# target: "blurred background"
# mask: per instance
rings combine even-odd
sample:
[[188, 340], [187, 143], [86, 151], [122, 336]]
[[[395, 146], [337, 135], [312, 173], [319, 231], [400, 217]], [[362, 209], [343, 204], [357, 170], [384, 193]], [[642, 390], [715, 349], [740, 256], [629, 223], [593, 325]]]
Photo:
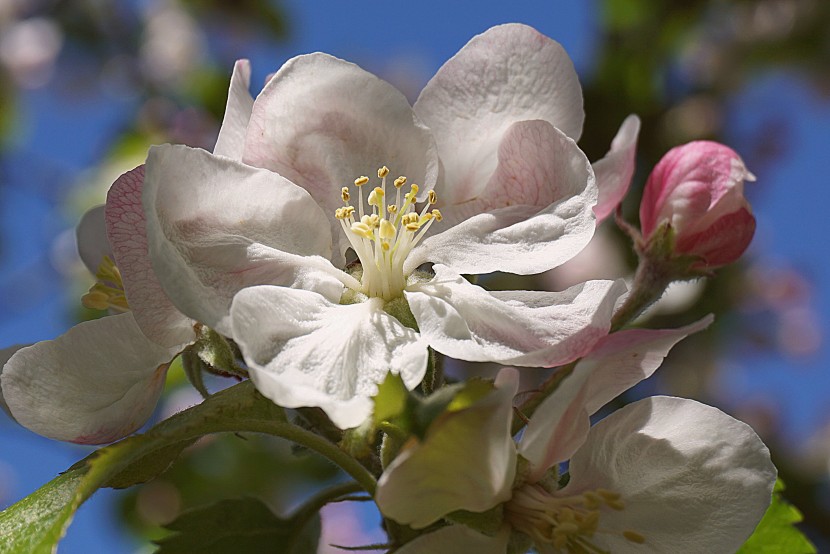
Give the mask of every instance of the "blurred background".
[[[562, 43], [574, 61], [584, 88], [586, 119], [581, 146], [592, 161], [603, 156], [625, 115], [636, 113], [642, 118], [637, 173], [623, 211], [635, 222], [641, 189], [650, 169], [670, 147], [695, 139], [716, 139], [736, 149], [759, 180], [746, 188], [758, 221], [756, 239], [741, 263], [718, 272], [718, 278], [675, 287], [642, 324], [677, 327], [712, 311], [718, 318], [712, 329], [679, 345], [659, 374], [622, 398], [620, 403], [653, 393], [681, 395], [712, 404], [751, 424], [770, 447], [787, 489], [784, 495], [804, 513], [803, 529], [822, 551], [830, 547], [830, 359], [827, 343], [830, 272], [828, 207], [830, 195], [830, 4], [824, 0], [614, 0], [523, 2], [477, 1], [474, 9], [439, 1], [261, 2], [254, 0], [0, 0], [0, 347], [54, 338], [79, 320], [100, 315], [83, 309], [78, 299], [93, 282], [76, 257], [73, 228], [85, 209], [104, 201], [107, 188], [117, 176], [141, 163], [151, 143], [174, 142], [211, 149], [218, 133], [233, 61], [244, 56], [253, 62], [253, 94], [286, 59], [318, 49], [355, 62], [395, 84], [413, 100], [432, 74], [471, 37], [498, 23], [523, 21]], [[169, 471], [148, 485], [124, 491], [101, 490], [80, 510], [60, 551], [151, 552], [150, 542], [183, 510], [224, 498], [247, 494], [259, 497], [277, 511], [289, 510], [313, 485], [338, 479], [332, 467], [312, 457], [292, 455], [288, 445], [262, 438], [229, 436], [200, 441]], [[0, 509], [20, 499], [88, 453], [90, 449], [53, 442], [30, 433], [0, 413]], [[530, 286], [560, 288], [576, 280], [629, 275], [635, 259], [612, 221], [604, 223], [588, 252], [562, 270], [539, 277]], [[384, 541], [369, 503], [331, 505], [323, 514], [323, 543], [357, 545]], [[164, 417], [200, 400], [178, 371], [172, 371], [167, 394], [156, 417]]]

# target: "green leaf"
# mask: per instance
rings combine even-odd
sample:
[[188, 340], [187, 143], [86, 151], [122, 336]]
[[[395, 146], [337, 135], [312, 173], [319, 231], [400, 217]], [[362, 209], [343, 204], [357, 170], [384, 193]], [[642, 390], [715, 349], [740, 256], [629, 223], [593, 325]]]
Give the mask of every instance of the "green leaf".
[[53, 552], [57, 543], [62, 537], [77, 507], [75, 503], [76, 495], [83, 484], [85, 469], [77, 469], [63, 474], [43, 486], [32, 494], [0, 513], [0, 552], [30, 553], [36, 554]]
[[184, 447], [199, 437], [210, 433], [241, 430], [258, 431], [285, 424], [284, 411], [257, 393], [250, 382], [244, 382], [212, 396], [207, 400], [164, 421], [143, 435], [136, 435], [99, 450], [28, 497], [0, 512], [0, 552], [12, 552], [16, 554], [37, 554], [54, 552], [77, 508], [99, 488], [105, 486], [125, 487], [148, 480], [167, 468]]
[[320, 534], [320, 518], [316, 513], [309, 518], [298, 518], [282, 519], [273, 514], [265, 504], [254, 498], [224, 500], [212, 505], [187, 511], [166, 527], [177, 533], [157, 542], [160, 547], [156, 554], [190, 554], [196, 552], [203, 554], [235, 554], [239, 552], [272, 552], [278, 550], [287, 554], [303, 554], [316, 551]]
[[817, 552], [816, 548], [810, 542], [794, 525], [802, 520], [802, 515], [797, 509], [786, 501], [781, 494], [784, 489], [784, 483], [779, 479], [776, 483], [771, 504], [755, 531], [741, 548], [737, 554], [775, 554], [779, 553], [794, 554], [813, 554]]

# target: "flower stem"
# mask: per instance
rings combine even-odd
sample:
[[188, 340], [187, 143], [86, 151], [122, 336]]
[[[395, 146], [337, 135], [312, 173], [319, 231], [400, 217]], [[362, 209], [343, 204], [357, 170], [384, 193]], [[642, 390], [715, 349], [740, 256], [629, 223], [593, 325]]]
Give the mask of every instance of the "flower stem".
[[241, 425], [237, 421], [225, 428], [219, 420], [213, 432], [257, 432], [280, 437], [288, 440], [321, 454], [348, 474], [370, 495], [374, 495], [377, 483], [375, 477], [362, 465], [358, 461], [331, 442], [322, 437], [288, 422], [264, 420], [248, 420]]

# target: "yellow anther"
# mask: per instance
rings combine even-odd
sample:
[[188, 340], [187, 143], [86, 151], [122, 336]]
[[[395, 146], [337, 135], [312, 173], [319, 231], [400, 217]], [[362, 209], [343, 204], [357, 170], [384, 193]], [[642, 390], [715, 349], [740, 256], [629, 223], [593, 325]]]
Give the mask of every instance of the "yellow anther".
[[646, 542], [646, 538], [641, 534], [631, 530], [627, 530], [622, 533], [625, 538], [630, 541], [639, 544], [643, 544]]
[[623, 502], [619, 500], [607, 500], [606, 503], [607, 506], [617, 511], [621, 511], [624, 510], [625, 506], [624, 502]]
[[90, 309], [101, 310], [105, 310], [109, 308], [109, 297], [106, 293], [93, 289], [81, 297], [82, 305]]
[[419, 227], [424, 225], [427, 222], [432, 219], [433, 219], [433, 217], [431, 213], [426, 213], [418, 219], [418, 221]]
[[428, 200], [429, 204], [435, 204], [437, 201], [437, 195], [434, 190], [430, 190], [428, 194]]
[[379, 227], [379, 235], [381, 239], [389, 240], [394, 238], [396, 233], [395, 228], [389, 221], [385, 219], [381, 219]]
[[574, 523], [568, 522], [562, 522], [552, 531], [556, 534], [561, 534], [566, 535], [575, 533], [579, 531], [579, 526]]
[[347, 219], [351, 217], [354, 213], [355, 209], [353, 206], [345, 206], [335, 210], [335, 217], [338, 219]]
[[394, 204], [391, 204], [387, 206], [387, 211], [390, 215], [394, 215], [397, 213], [398, 207], [398, 206]]
[[395, 179], [393, 183], [396, 188], [400, 188], [401, 187], [406, 183], [407, 179], [405, 176], [399, 176], [399, 177]]
[[369, 182], [369, 178], [366, 176], [362, 176], [354, 180], [354, 185], [359, 187], [364, 185]]
[[386, 177], [389, 173], [389, 171], [388, 167], [384, 166], [380, 168], [379, 168], [377, 172], [378, 178], [382, 178]]
[[603, 503], [603, 499], [597, 494], [592, 491], [586, 491], [583, 496], [585, 507], [590, 510], [594, 510], [600, 507]]
[[345, 202], [349, 202], [350, 198], [350, 195], [348, 187], [342, 187], [341, 192], [341, 197], [344, 203]]
[[383, 201], [384, 193], [383, 188], [377, 187], [369, 194], [368, 201], [369, 206], [375, 206], [380, 207]]
[[620, 499], [621, 495], [617, 492], [611, 491], [604, 489], [597, 489], [596, 492], [598, 494], [607, 501], [615, 501]]
[[441, 213], [438, 209], [433, 209], [431, 212], [432, 216], [434, 217], [437, 222], [441, 222], [443, 218], [442, 214]]
[[358, 235], [371, 240], [374, 238], [372, 228], [368, 225], [362, 221], [360, 222], [356, 222], [352, 224], [350, 230], [354, 233]]
[[412, 194], [412, 196], [416, 196], [419, 191], [419, 187], [418, 185], [413, 183], [411, 186], [410, 190], [410, 194]]

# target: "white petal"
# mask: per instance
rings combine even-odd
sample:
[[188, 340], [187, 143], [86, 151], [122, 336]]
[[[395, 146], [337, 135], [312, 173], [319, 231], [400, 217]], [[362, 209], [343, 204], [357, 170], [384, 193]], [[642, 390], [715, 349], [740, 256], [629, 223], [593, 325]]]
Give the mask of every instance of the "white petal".
[[104, 256], [112, 257], [112, 250], [107, 239], [104, 211], [104, 206], [100, 205], [92, 208], [84, 213], [76, 228], [76, 240], [79, 257], [90, 272], [95, 275]]
[[114, 441], [136, 430], [150, 417], [162, 390], [168, 364], [176, 354], [176, 350], [163, 348], [145, 338], [130, 312], [78, 324], [57, 339], [41, 342], [18, 351], [7, 363], [2, 374], [3, 395], [15, 419], [24, 426], [40, 434], [51, 438], [87, 444], [100, 444]]
[[510, 498], [516, 467], [516, 452], [510, 429], [512, 420], [512, 402], [518, 388], [518, 372], [512, 368], [503, 370], [496, 382], [496, 390], [468, 407], [455, 411], [445, 412], [430, 426], [423, 441], [406, 446], [385, 470], [379, 481], [375, 499], [382, 513], [400, 523], [422, 529], [457, 509], [481, 513]]
[[572, 140], [545, 121], [526, 121], [510, 126], [498, 150], [498, 166], [481, 194], [465, 203], [440, 207], [446, 220], [432, 224], [437, 233], [425, 239], [407, 258], [405, 271], [427, 261], [448, 265], [460, 273], [479, 274], [500, 271], [521, 274], [540, 273], [565, 262], [582, 250], [592, 237], [595, 229], [595, 219], [592, 209], [597, 199], [597, 190], [592, 169], [585, 155]]
[[[16, 345], [0, 350], [0, 379], [2, 379], [3, 368], [8, 361], [15, 353], [26, 345]], [[4, 399], [2, 392], [2, 387], [0, 387], [0, 408], [11, 417], [13, 418], [7, 404]]]
[[122, 175], [114, 182], [109, 191], [105, 210], [107, 235], [113, 251], [113, 260], [120, 272], [127, 300], [137, 324], [149, 339], [166, 348], [189, 343], [195, 340], [193, 321], [178, 310], [164, 292], [151, 264], [147, 243], [146, 220], [142, 204], [142, 190], [144, 178], [144, 166], [140, 166]]
[[636, 167], [636, 150], [638, 134], [640, 129], [640, 119], [635, 115], [629, 115], [624, 121], [612, 142], [611, 148], [605, 156], [593, 164], [599, 191], [599, 199], [594, 209], [598, 222], [603, 220], [611, 214], [622, 200], [627, 192]]
[[251, 72], [249, 60], [241, 59], [234, 64], [228, 95], [224, 117], [214, 149], [214, 154], [228, 157], [237, 160], [241, 160], [243, 154], [247, 129], [251, 115], [254, 101], [249, 91]]
[[182, 312], [226, 335], [230, 335], [229, 307], [234, 294], [246, 286], [265, 284], [297, 286], [320, 292], [330, 298], [339, 299], [342, 289], [341, 277], [348, 277], [329, 264], [331, 244], [328, 221], [320, 208], [306, 192], [277, 174], [188, 147], [167, 145], [151, 148], [146, 167], [143, 201], [146, 214], [149, 247], [154, 269], [167, 295]]
[[518, 451], [530, 462], [533, 469], [528, 479], [534, 480], [540, 478], [548, 468], [570, 458], [584, 442], [590, 427], [590, 416], [617, 396], [653, 374], [674, 345], [687, 336], [708, 326], [713, 319], [709, 316], [694, 324], [678, 329], [637, 329], [618, 332], [604, 338], [599, 341], [592, 352], [579, 361], [573, 371], [537, 409], [522, 436]]
[[386, 165], [394, 176], [403, 175], [421, 187], [421, 198], [433, 187], [438, 173], [438, 162], [435, 145], [430, 133], [417, 119], [404, 95], [389, 84], [355, 65], [322, 53], [316, 53], [290, 59], [269, 81], [255, 101], [246, 143], [244, 161], [252, 165], [273, 170], [306, 189], [330, 217], [335, 244], [333, 261], [339, 266], [348, 243], [333, 215], [336, 208], [343, 206], [339, 190], [364, 174], [375, 179], [377, 169]]
[[561, 45], [525, 25], [509, 24], [494, 27], [475, 37], [452, 58], [448, 60], [426, 86], [415, 104], [415, 111], [435, 135], [445, 174], [446, 186], [440, 190], [450, 203], [458, 203], [477, 197], [496, 169], [496, 152], [503, 135], [513, 123], [528, 120], [545, 120], [575, 140], [579, 139], [584, 118], [581, 88], [572, 63]]
[[408, 389], [414, 388], [425, 375], [427, 360], [427, 346], [414, 330], [405, 327], [396, 319], [383, 311], [383, 301], [375, 297], [359, 304], [338, 305], [313, 292], [272, 286], [258, 286], [244, 289], [235, 296], [231, 310], [234, 334], [250, 370], [252, 380], [262, 394], [284, 407], [318, 406], [324, 410], [335, 424], [342, 428], [350, 428], [361, 424], [371, 411], [371, 397], [389, 372], [400, 374]]
[[489, 537], [462, 525], [450, 525], [419, 537], [396, 550], [394, 554], [506, 554], [509, 538], [509, 529], [506, 528], [493, 537]]
[[623, 530], [631, 530], [645, 536], [647, 551], [671, 554], [735, 552], [753, 531], [769, 504], [776, 474], [767, 448], [749, 426], [712, 407], [691, 400], [669, 397], [654, 397], [639, 401], [619, 410], [593, 427], [586, 442], [570, 461], [570, 482], [560, 494], [576, 494], [599, 487], [621, 493], [625, 510], [603, 512], [599, 524], [601, 529], [614, 532], [598, 534], [594, 539], [598, 545], [614, 552], [630, 550], [632, 545], [620, 535]]
[[454, 358], [471, 361], [492, 361], [511, 365], [548, 367], [568, 362], [588, 352], [596, 341], [607, 334], [614, 304], [625, 289], [622, 281], [590, 281], [558, 293], [522, 291], [508, 292], [489, 292], [469, 282], [445, 266], [435, 265], [435, 278], [428, 282], [408, 287], [404, 293], [422, 335], [435, 350]]

